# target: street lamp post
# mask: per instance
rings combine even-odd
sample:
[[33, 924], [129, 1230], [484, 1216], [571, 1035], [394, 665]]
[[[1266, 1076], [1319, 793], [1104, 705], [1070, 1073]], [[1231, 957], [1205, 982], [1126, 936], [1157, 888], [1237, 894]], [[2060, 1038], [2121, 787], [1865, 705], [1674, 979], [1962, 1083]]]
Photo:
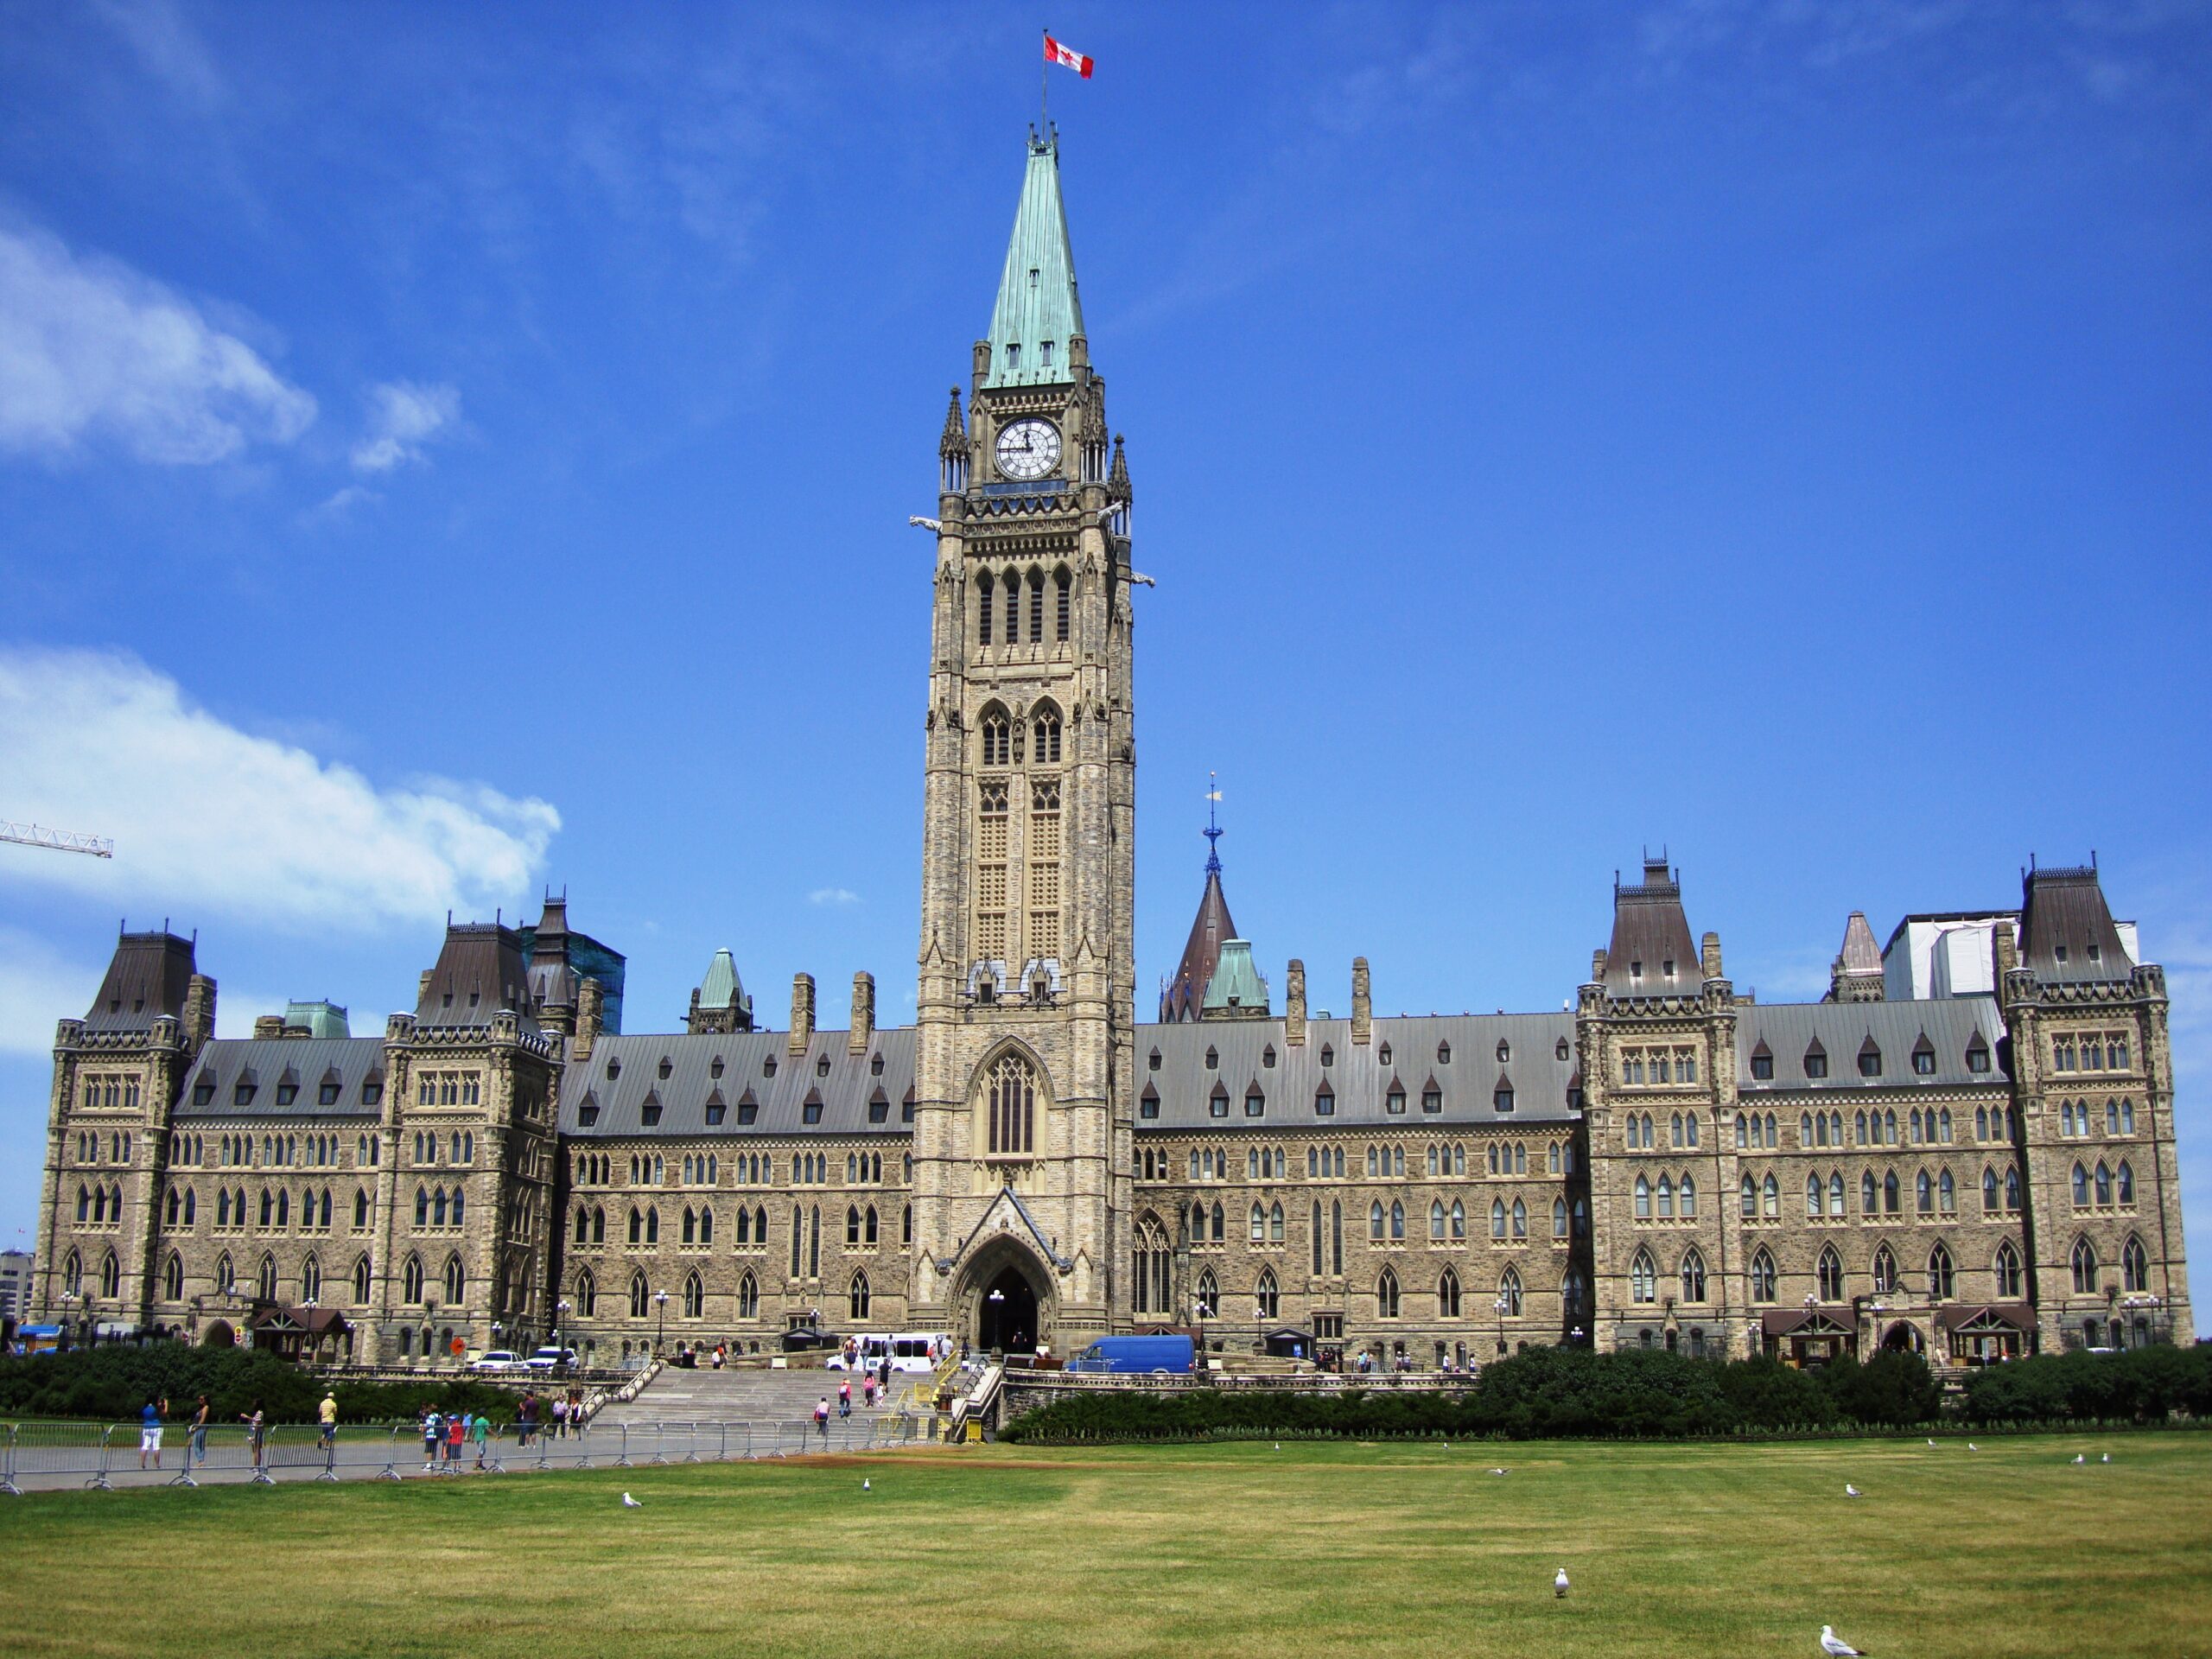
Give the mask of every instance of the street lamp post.
[[665, 1306], [670, 1298], [665, 1289], [655, 1293], [654, 1299], [658, 1316], [658, 1319], [655, 1352], [658, 1354], [664, 1345], [664, 1332]]
[[551, 1344], [558, 1350], [562, 1344], [562, 1326], [565, 1324], [566, 1319], [572, 1307], [571, 1302], [564, 1299], [556, 1302], [556, 1324], [551, 1334]]
[[1494, 1303], [1494, 1308], [1497, 1320], [1497, 1332], [1496, 1351], [1502, 1356], [1506, 1351], [1506, 1344], [1503, 1329], [1503, 1321], [1510, 1311], [1511, 1301], [1507, 1292], [1501, 1289]]

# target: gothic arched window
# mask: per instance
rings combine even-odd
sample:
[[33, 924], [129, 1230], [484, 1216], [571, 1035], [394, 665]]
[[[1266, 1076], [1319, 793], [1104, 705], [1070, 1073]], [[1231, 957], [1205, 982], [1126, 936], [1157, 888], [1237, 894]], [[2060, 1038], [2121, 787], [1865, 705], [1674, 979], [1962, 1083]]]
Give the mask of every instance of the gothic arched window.
[[1824, 1302], [1839, 1303], [1844, 1300], [1844, 1271], [1840, 1256], [1833, 1247], [1823, 1248], [1818, 1262], [1817, 1273], [1820, 1300]]
[[2022, 1294], [2023, 1274], [2019, 1256], [2012, 1244], [2008, 1241], [2000, 1243], [1995, 1254], [1993, 1269], [1996, 1294], [2001, 1298], [2015, 1298]]
[[1033, 744], [1032, 761], [1042, 764], [1058, 764], [1061, 758], [1062, 737], [1062, 720], [1058, 711], [1048, 705], [1039, 709], [1034, 718], [1033, 732]]
[[1516, 1268], [1510, 1266], [1504, 1269], [1500, 1280], [1498, 1301], [1501, 1318], [1519, 1318], [1523, 1311], [1523, 1295], [1522, 1281]]
[[1195, 1288], [1193, 1313], [1200, 1319], [1218, 1318], [1219, 1293], [1217, 1281], [1211, 1269], [1208, 1268], [1201, 1272]]
[[1263, 1270], [1257, 1282], [1255, 1293], [1255, 1307], [1256, 1317], [1262, 1320], [1274, 1320], [1279, 1314], [1279, 1291], [1276, 1279], [1271, 1268]]
[[1953, 1259], [1946, 1247], [1939, 1242], [1931, 1250], [1928, 1264], [1928, 1293], [1931, 1300], [1942, 1301], [1952, 1300], [1954, 1294], [1955, 1275]]
[[1386, 1266], [1378, 1278], [1376, 1292], [1376, 1313], [1378, 1318], [1394, 1319], [1399, 1317], [1401, 1299], [1399, 1282], [1394, 1270]]
[[1455, 1270], [1447, 1266], [1440, 1275], [1438, 1292], [1438, 1313], [1440, 1318], [1455, 1319], [1461, 1316], [1461, 1285]]
[[1011, 723], [1003, 709], [995, 707], [984, 714], [981, 721], [982, 764], [988, 766], [1010, 765], [1012, 757]]
[[757, 1281], [751, 1272], [747, 1271], [741, 1278], [738, 1291], [738, 1317], [741, 1319], [749, 1320], [757, 1319], [759, 1313], [759, 1291]]
[[588, 1319], [595, 1316], [596, 1288], [594, 1275], [587, 1268], [579, 1272], [575, 1281], [573, 1297], [575, 1311], [582, 1318]]
[[1753, 1254], [1750, 1267], [1750, 1298], [1755, 1303], [1770, 1303], [1775, 1300], [1777, 1294], [1777, 1271], [1773, 1258], [1766, 1248], [1761, 1247]]
[[2077, 1241], [2071, 1252], [2070, 1262], [2073, 1289], [2077, 1294], [2090, 1294], [2097, 1292], [2099, 1264], [2095, 1249], [2089, 1240], [2085, 1237]]
[[1033, 1148], [1033, 1123], [1036, 1089], [1033, 1071], [1020, 1056], [1008, 1052], [992, 1065], [988, 1079], [988, 1149], [991, 1155], [1028, 1155]]
[[1693, 1246], [1684, 1253], [1679, 1272], [1682, 1300], [1688, 1303], [1703, 1303], [1706, 1300], [1706, 1267], [1700, 1252]]
[[1656, 1300], [1656, 1264], [1648, 1249], [1639, 1248], [1633, 1256], [1630, 1266], [1631, 1297], [1635, 1303], [1648, 1304]]

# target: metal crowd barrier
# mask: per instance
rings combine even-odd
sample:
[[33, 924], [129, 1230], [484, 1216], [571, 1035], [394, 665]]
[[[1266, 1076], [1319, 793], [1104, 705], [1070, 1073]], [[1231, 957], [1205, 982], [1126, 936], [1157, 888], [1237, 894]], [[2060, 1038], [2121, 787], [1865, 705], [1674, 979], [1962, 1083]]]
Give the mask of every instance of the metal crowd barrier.
[[592, 1467], [612, 1449], [612, 1466], [626, 1468], [860, 1452], [930, 1439], [922, 1422], [909, 1413], [812, 1421], [615, 1423], [562, 1436], [512, 1425], [494, 1427], [480, 1443], [472, 1436], [454, 1448], [444, 1437], [429, 1448], [410, 1424], [340, 1425], [327, 1434], [317, 1425], [214, 1424], [197, 1433], [187, 1424], [164, 1424], [158, 1471], [147, 1450], [143, 1471], [130, 1461], [141, 1447], [139, 1425], [34, 1421], [0, 1425], [0, 1493], [21, 1496], [28, 1487], [73, 1484], [106, 1491], [123, 1484], [196, 1487], [209, 1479], [256, 1484], [364, 1478], [384, 1480]]

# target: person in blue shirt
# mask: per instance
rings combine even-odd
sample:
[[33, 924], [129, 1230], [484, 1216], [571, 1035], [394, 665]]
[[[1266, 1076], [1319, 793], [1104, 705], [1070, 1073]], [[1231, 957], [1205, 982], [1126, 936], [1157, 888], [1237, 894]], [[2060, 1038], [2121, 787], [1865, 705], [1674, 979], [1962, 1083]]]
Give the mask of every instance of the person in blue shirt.
[[140, 1452], [142, 1471], [148, 1467], [148, 1457], [151, 1456], [151, 1468], [160, 1470], [164, 1418], [168, 1409], [166, 1398], [149, 1398], [143, 1408]]

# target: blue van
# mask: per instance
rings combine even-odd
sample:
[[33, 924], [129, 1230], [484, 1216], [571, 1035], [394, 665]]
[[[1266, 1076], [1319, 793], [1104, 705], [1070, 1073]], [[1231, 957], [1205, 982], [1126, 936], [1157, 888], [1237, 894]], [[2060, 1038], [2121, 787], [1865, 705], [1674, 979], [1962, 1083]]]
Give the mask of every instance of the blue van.
[[1101, 1338], [1070, 1360], [1066, 1369], [1071, 1372], [1101, 1374], [1187, 1374], [1192, 1370], [1194, 1348], [1191, 1337], [1179, 1335], [1139, 1336], [1130, 1335]]

